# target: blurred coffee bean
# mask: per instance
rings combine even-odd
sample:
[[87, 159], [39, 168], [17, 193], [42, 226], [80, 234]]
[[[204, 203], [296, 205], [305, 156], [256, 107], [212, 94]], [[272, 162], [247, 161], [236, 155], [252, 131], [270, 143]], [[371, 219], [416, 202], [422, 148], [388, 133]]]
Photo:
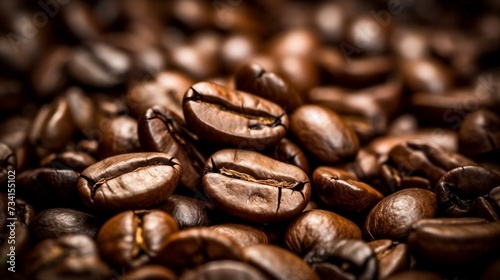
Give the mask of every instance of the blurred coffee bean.
[[436, 186], [435, 191], [439, 209], [445, 216], [452, 217], [460, 217], [473, 215], [474, 209], [474, 202], [476, 198], [488, 194], [494, 188], [500, 185], [500, 175], [487, 169], [476, 166], [463, 166], [451, 170], [442, 176]]
[[427, 59], [420, 59], [416, 60], [408, 60], [403, 62], [400, 66], [400, 70], [407, 86], [413, 91], [418, 92], [427, 92], [436, 94], [444, 92], [450, 89], [454, 84], [452, 71], [437, 60]]
[[[320, 71], [318, 65], [315, 64], [314, 60], [303, 56], [291, 55], [280, 55], [276, 60], [276, 73], [282, 77], [304, 97], [312, 88], [320, 84]], [[260, 62], [255, 62], [263, 65], [267, 70], [272, 71], [268, 67]]]
[[158, 253], [160, 249], [164, 247], [169, 237], [174, 233], [179, 231], [178, 226], [171, 216], [162, 211], [156, 210], [138, 210], [123, 212], [109, 219], [102, 227], [99, 232], [97, 239], [97, 243], [99, 251], [103, 258], [109, 261], [115, 267], [137, 268], [150, 262]]
[[[182, 175], [182, 168], [178, 160], [163, 153], [133, 153], [119, 155], [107, 158], [92, 165], [83, 171], [78, 179], [78, 192], [85, 203], [91, 208], [99, 212], [115, 213], [126, 210], [137, 209], [145, 209], [153, 207], [165, 201], [174, 191]], [[159, 177], [157, 174], [163, 174]]]
[[500, 117], [492, 112], [484, 109], [480, 109], [468, 115], [461, 124], [458, 136], [459, 136], [459, 145], [460, 151], [464, 154], [474, 156], [488, 153], [500, 150]]
[[254, 227], [246, 225], [240, 224], [221, 224], [212, 226], [210, 228], [216, 231], [229, 236], [243, 248], [244, 247], [255, 244], [265, 244], [269, 243], [268, 237], [265, 232]]
[[174, 194], [172, 195], [160, 206], [158, 208], [172, 216], [172, 217], [176, 222], [181, 230], [187, 228], [203, 226], [207, 226], [212, 224], [209, 214], [209, 209], [207, 206], [206, 202], [197, 199]]
[[96, 217], [84, 212], [67, 208], [51, 208], [41, 212], [35, 216], [35, 218], [29, 225], [31, 236], [35, 238], [35, 240], [39, 241], [50, 238], [58, 238], [65, 235], [76, 234], [85, 235], [93, 239], [96, 239], [101, 223]]
[[359, 141], [352, 129], [348, 127], [338, 115], [332, 111], [324, 107], [316, 105], [303, 105], [294, 111], [291, 117], [290, 125], [292, 133], [299, 143], [317, 158], [326, 163], [337, 163], [351, 159], [355, 157], [359, 149]]
[[410, 257], [408, 248], [406, 244], [402, 243], [395, 242], [387, 239], [381, 239], [369, 242], [368, 244], [373, 250], [376, 255], [378, 262], [378, 279], [384, 279], [396, 273], [401, 272], [407, 270], [410, 264]]
[[242, 148], [245, 147], [257, 149], [263, 149], [276, 144], [284, 137], [288, 127], [288, 118], [283, 109], [276, 104], [251, 94], [229, 89], [210, 82], [202, 82], [194, 85], [185, 93], [183, 104], [184, 116], [190, 129], [195, 130], [202, 139], [222, 145], [224, 144]]
[[389, 32], [392, 27], [390, 23], [386, 24], [381, 24], [374, 19], [372, 14], [370, 15], [366, 14], [362, 14], [350, 22], [345, 31], [346, 33], [347, 40], [344, 44], [350, 44], [350, 47], [358, 48], [362, 54], [368, 54], [370, 55], [383, 53], [387, 49]]
[[96, 245], [92, 239], [85, 235], [69, 235], [54, 239], [48, 239], [41, 242], [34, 247], [28, 254], [25, 259], [26, 273], [30, 278], [37, 279], [109, 279], [111, 276], [110, 268], [100, 259]]
[[330, 247], [341, 239], [361, 239], [361, 231], [355, 223], [339, 215], [329, 211], [316, 209], [304, 212], [291, 223], [286, 232], [285, 239], [285, 244], [287, 248], [293, 252], [302, 256], [306, 259], [318, 255], [322, 255]]
[[40, 163], [40, 167], [50, 167], [58, 169], [69, 169], [73, 170], [77, 172], [81, 172], [91, 165], [97, 161], [93, 157], [86, 153], [79, 152], [67, 151], [68, 152], [58, 153], [59, 154], [54, 153], [47, 156], [42, 159]]
[[270, 52], [278, 56], [284, 56], [288, 55], [297, 56], [309, 56], [314, 53], [319, 46], [319, 41], [317, 36], [312, 30], [306, 29], [297, 28], [295, 29], [291, 29], [273, 38], [270, 44]]
[[226, 149], [218, 151], [207, 160], [202, 181], [205, 193], [215, 206], [231, 215], [247, 221], [262, 223], [278, 222], [288, 220], [296, 216], [306, 207], [311, 195], [311, 188], [308, 176], [298, 167], [277, 161], [256, 152], [250, 151]]
[[433, 218], [437, 209], [436, 195], [432, 192], [427, 190], [411, 188], [402, 190], [386, 197], [373, 208], [368, 215], [364, 227], [364, 236], [369, 240], [383, 239], [385, 238], [397, 241], [405, 241], [410, 231], [412, 224], [422, 219]]
[[183, 72], [187, 73], [190, 77], [196, 80], [203, 80], [215, 75], [217, 73], [218, 63], [215, 57], [211, 57], [205, 54], [192, 46], [188, 45], [182, 45], [174, 48], [170, 53], [170, 59], [175, 67]]
[[71, 118], [75, 126], [85, 137], [90, 138], [94, 137], [93, 133], [94, 133], [97, 128], [97, 109], [92, 99], [84, 93], [81, 89], [76, 87], [72, 87], [66, 91], [65, 96], [71, 114]]
[[[240, 34], [236, 34], [227, 37], [221, 44], [221, 58], [225, 68], [231, 73], [235, 73], [240, 66], [251, 57], [256, 54], [259, 47], [257, 41], [257, 39], [252, 36]], [[275, 101], [270, 99], [268, 100]]]
[[6, 145], [5, 144], [0, 142], [0, 183], [2, 184], [7, 183], [10, 175], [11, 180], [9, 181], [14, 181], [15, 176], [15, 172], [17, 165], [17, 158], [13, 151]]
[[31, 80], [32, 86], [38, 96], [43, 98], [56, 95], [60, 92], [67, 81], [66, 67], [71, 55], [71, 50], [64, 46], [57, 46], [50, 50], [43, 59], [36, 67], [33, 72]]

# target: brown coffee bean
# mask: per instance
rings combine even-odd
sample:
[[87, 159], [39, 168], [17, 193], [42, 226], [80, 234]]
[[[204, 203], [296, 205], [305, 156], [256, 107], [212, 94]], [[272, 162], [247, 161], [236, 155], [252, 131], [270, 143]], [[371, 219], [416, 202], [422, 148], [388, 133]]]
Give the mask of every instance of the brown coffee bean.
[[235, 241], [243, 248], [243, 247], [255, 244], [265, 244], [269, 243], [268, 237], [265, 232], [254, 227], [246, 225], [240, 224], [218, 224], [220, 225], [215, 225], [210, 228], [216, 231], [229, 236]]
[[376, 255], [378, 262], [378, 279], [384, 279], [396, 273], [401, 272], [407, 270], [410, 264], [410, 259], [409, 250], [406, 244], [402, 243], [394, 242], [390, 240], [386, 239], [381, 239], [367, 243], [373, 250]]

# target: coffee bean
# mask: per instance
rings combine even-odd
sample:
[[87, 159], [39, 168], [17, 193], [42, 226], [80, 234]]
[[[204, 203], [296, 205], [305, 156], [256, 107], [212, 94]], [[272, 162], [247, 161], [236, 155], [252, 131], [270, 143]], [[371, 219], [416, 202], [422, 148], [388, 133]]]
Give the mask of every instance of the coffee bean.
[[122, 116], [108, 120], [102, 128], [102, 141], [99, 145], [98, 151], [101, 158], [106, 158], [111, 156], [129, 153], [135, 153], [140, 151], [140, 144], [137, 129], [137, 121], [131, 117], [125, 116]]
[[459, 145], [461, 153], [468, 155], [478, 155], [500, 150], [500, 117], [492, 112], [484, 109], [480, 109], [468, 115], [464, 120], [459, 131]]
[[7, 183], [9, 175], [14, 174], [17, 166], [17, 157], [9, 147], [3, 143], [0, 142], [0, 183], [5, 184], [3, 183]]
[[206, 159], [196, 146], [198, 143], [197, 138], [186, 127], [183, 120], [172, 112], [160, 106], [154, 106], [146, 111], [139, 121], [138, 132], [139, 130], [139, 138], [142, 148], [147, 151], [158, 152], [162, 152], [173, 156], [179, 160], [183, 168], [183, 175], [181, 179], [181, 184], [189, 189], [199, 189], [201, 186], [201, 175], [204, 163]]
[[51, 238], [58, 238], [64, 235], [75, 234], [85, 235], [91, 238], [96, 238], [101, 223], [97, 218], [87, 213], [73, 209], [63, 208], [51, 208], [41, 212], [35, 216], [35, 219], [28, 225], [32, 236], [37, 240], [41, 240]]
[[412, 90], [418, 92], [428, 92], [437, 94], [445, 91], [449, 89], [453, 86], [453, 75], [451, 70], [438, 61], [430, 59], [419, 59], [417, 60], [410, 60], [403, 62], [400, 68], [402, 74], [405, 81]]
[[159, 208], [160, 210], [164, 211], [173, 217], [176, 222], [181, 230], [186, 228], [203, 226], [207, 226], [212, 224], [209, 215], [209, 209], [206, 203], [200, 200], [192, 198], [174, 194], [169, 197]]
[[401, 272], [407, 270], [410, 264], [410, 259], [409, 250], [406, 244], [402, 243], [394, 242], [391, 240], [385, 239], [381, 239], [367, 243], [373, 250], [376, 255], [378, 262], [378, 279], [384, 279], [396, 273]]
[[449, 171], [438, 181], [435, 191], [440, 210], [447, 216], [452, 217], [471, 216], [474, 211], [474, 200], [479, 197], [487, 194], [494, 188], [500, 185], [500, 175], [497, 174], [485, 168], [474, 166], [463, 166]]
[[36, 67], [32, 76], [31, 82], [34, 89], [38, 96], [43, 97], [52, 96], [58, 93], [64, 86], [67, 80], [67, 74], [65, 69], [71, 55], [71, 50], [64, 46], [59, 46], [54, 48], [45, 55], [40, 63]]
[[96, 163], [83, 171], [78, 180], [78, 190], [85, 203], [91, 208], [100, 212], [118, 212], [126, 210], [146, 208], [150, 208], [163, 202], [172, 194], [178, 183], [182, 174], [182, 168], [178, 160], [163, 153], [133, 153], [110, 157]]
[[371, 210], [367, 217], [364, 227], [364, 235], [368, 240], [383, 239], [385, 238], [397, 241], [404, 241], [410, 232], [410, 228], [414, 222], [424, 219], [434, 217], [437, 209], [436, 195], [432, 192], [427, 190], [411, 188], [402, 190], [384, 198]]
[[174, 272], [167, 268], [159, 265], [146, 265], [130, 271], [125, 274], [118, 279], [123, 280], [143, 280], [154, 279], [169, 280], [173, 280], [177, 279], [177, 278]]
[[271, 151], [267, 153], [267, 155], [277, 160], [297, 166], [301, 168], [306, 174], [310, 174], [309, 164], [308, 160], [306, 156], [299, 146], [298, 146], [286, 138], [283, 138]]
[[311, 195], [311, 187], [307, 176], [299, 167], [277, 161], [255, 152], [250, 151], [226, 149], [213, 154], [206, 162], [204, 175], [202, 181], [205, 192], [210, 200], [219, 208], [236, 217], [249, 221], [261, 223], [277, 222], [290, 219], [297, 215], [306, 207]]
[[165, 245], [169, 236], [179, 231], [176, 223], [171, 216], [162, 211], [156, 210], [137, 210], [123, 212], [109, 219], [102, 227], [97, 238], [97, 242], [101, 256], [117, 267], [137, 268], [150, 262], [158, 254], [160, 249]]
[[198, 133], [203, 139], [220, 145], [224, 144], [240, 148], [245, 147], [257, 149], [263, 149], [276, 144], [284, 137], [288, 127], [288, 118], [282, 108], [271, 102], [250, 94], [229, 89], [209, 82], [202, 82], [194, 85], [185, 93], [183, 104], [184, 116], [189, 127]]
[[188, 271], [180, 276], [179, 280], [213, 279], [241, 279], [252, 280], [269, 279], [269, 278], [250, 265], [242, 262], [238, 262], [229, 260], [225, 260], [223, 261], [213, 261], [206, 264], [202, 265], [191, 271]]
[[306, 279], [310, 280], [319, 279], [318, 275], [303, 261], [298, 257], [290, 252], [277, 246], [266, 244], [255, 244], [243, 248], [243, 254], [248, 263], [258, 268], [273, 279]]
[[80, 279], [109, 279], [111, 275], [109, 267], [100, 259], [96, 245], [92, 239], [85, 235], [68, 235], [55, 239], [48, 239], [41, 242], [32, 249], [26, 257], [25, 263], [27, 275], [35, 279], [59, 279], [63, 278]]
[[338, 115], [332, 111], [321, 106], [313, 105], [303, 105], [294, 111], [291, 118], [291, 131], [298, 142], [317, 158], [327, 163], [336, 163], [349, 160], [355, 157], [359, 149], [359, 141], [352, 129], [348, 127]]
[[286, 232], [285, 239], [285, 244], [288, 249], [302, 256], [305, 256], [305, 259], [311, 258], [316, 255], [322, 255], [326, 250], [326, 248], [330, 247], [341, 239], [361, 239], [361, 231], [357, 225], [351, 221], [339, 215], [329, 211], [316, 209], [304, 212], [291, 223]]
[[96, 162], [96, 161], [93, 157], [86, 153], [67, 151], [69, 152], [64, 152], [56, 154], [56, 153], [51, 154], [43, 158], [40, 163], [40, 167], [51, 167], [59, 169], [69, 169], [74, 170], [77, 172], [81, 172], [88, 167]]
[[196, 267], [208, 262], [220, 260], [232, 260], [239, 261], [243, 260], [243, 254], [238, 244], [229, 237], [210, 228], [198, 227], [184, 230], [178, 233], [172, 234], [168, 239], [156, 258], [156, 262], [160, 264], [168, 267], [178, 272]]

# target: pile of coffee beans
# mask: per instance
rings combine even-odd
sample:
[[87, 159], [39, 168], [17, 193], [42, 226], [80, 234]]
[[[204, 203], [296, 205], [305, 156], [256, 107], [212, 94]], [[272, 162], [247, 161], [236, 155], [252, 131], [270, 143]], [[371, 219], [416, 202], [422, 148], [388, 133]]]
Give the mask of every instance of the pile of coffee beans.
[[232, 0], [44, 0], [36, 1], [0, 0], [0, 279], [323, 279], [500, 279], [500, 1], [383, 0], [378, 1]]

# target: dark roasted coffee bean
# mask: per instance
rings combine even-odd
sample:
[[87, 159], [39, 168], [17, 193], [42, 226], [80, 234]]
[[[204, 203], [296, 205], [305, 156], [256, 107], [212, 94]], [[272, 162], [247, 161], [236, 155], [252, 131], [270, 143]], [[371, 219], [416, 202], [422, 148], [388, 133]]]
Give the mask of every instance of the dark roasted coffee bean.
[[182, 103], [184, 94], [195, 82], [186, 75], [180, 72], [168, 71], [158, 74], [153, 81], [141, 83], [134, 86], [127, 92], [126, 99], [128, 106], [135, 116], [142, 116], [146, 111], [148, 109], [156, 105], [164, 107], [183, 118]]
[[324, 107], [316, 105], [303, 105], [294, 111], [291, 118], [291, 131], [300, 144], [316, 157], [322, 161], [328, 163], [336, 163], [354, 158], [359, 150], [359, 141], [357, 137], [350, 127], [348, 127], [338, 115], [332, 111]]
[[365, 149], [360, 149], [355, 160], [344, 165], [338, 165], [337, 167], [347, 170], [351, 174], [355, 175], [355, 179], [365, 182], [369, 182], [374, 180], [375, 178], [379, 176], [380, 170], [380, 165], [379, 160], [377, 156], [371, 152]]
[[396, 145], [390, 152], [389, 155], [390, 160], [402, 171], [409, 175], [417, 175], [428, 179], [433, 187], [443, 175], [448, 171], [454, 168], [469, 165], [477, 165], [475, 162], [459, 154], [448, 152], [436, 146], [420, 141], [409, 141], [405, 143]]
[[162, 152], [173, 156], [179, 160], [183, 168], [183, 174], [181, 180], [182, 185], [192, 190], [201, 188], [201, 174], [206, 159], [196, 146], [198, 144], [195, 136], [185, 127], [184, 122], [179, 116], [163, 107], [155, 106], [146, 111], [139, 121], [138, 132], [142, 148], [147, 151], [158, 152]]
[[424, 219], [434, 217], [437, 207], [436, 197], [434, 193], [427, 190], [411, 188], [399, 191], [385, 198], [376, 205], [370, 212], [367, 217], [364, 227], [364, 235], [368, 240], [383, 239], [385, 238], [398, 241], [404, 241], [410, 232], [410, 228], [414, 222]]
[[318, 167], [313, 173], [313, 186], [321, 200], [329, 206], [341, 211], [349, 213], [362, 213], [367, 212], [380, 201], [384, 197], [381, 193], [369, 185], [359, 181], [352, 177], [352, 175], [345, 176], [337, 169], [329, 167]]
[[137, 128], [137, 121], [131, 117], [125, 116], [119, 116], [119, 117], [111, 119], [102, 127], [102, 141], [99, 145], [99, 154], [101, 158], [104, 158], [116, 155], [128, 153], [140, 152], [140, 145]]
[[178, 278], [181, 280], [192, 280], [205, 279], [209, 280], [224, 279], [231, 279], [260, 280], [264, 280], [269, 279], [266, 275], [261, 273], [258, 269], [248, 264], [242, 262], [238, 262], [229, 260], [223, 261], [213, 261], [206, 264], [202, 265], [191, 271], [187, 271]]
[[49, 238], [58, 238], [64, 235], [73, 234], [77, 234], [86, 235], [94, 239], [97, 235], [98, 231], [100, 227], [100, 223], [97, 218], [87, 213], [72, 209], [64, 208], [51, 208], [41, 212], [35, 216], [35, 218], [31, 224], [28, 225], [32, 236], [38, 241]]
[[458, 266], [470, 263], [493, 252], [497, 253], [500, 246], [500, 222], [494, 222], [490, 223], [481, 219], [450, 219], [442, 218], [436, 219], [422, 220], [414, 224], [408, 239], [408, 245], [413, 253], [420, 259], [427, 261], [431, 261], [437, 264], [451, 265]]
[[56, 154], [54, 153], [47, 156], [42, 159], [40, 163], [40, 167], [50, 167], [58, 169], [71, 169], [76, 171], [81, 172], [88, 167], [96, 162], [96, 161], [93, 157], [86, 153], [69, 151], [65, 152]]
[[77, 184], [79, 175], [80, 174], [72, 170], [60, 170], [53, 168], [38, 168], [25, 171], [19, 174], [16, 179], [17, 192], [19, 192], [19, 196], [25, 199], [34, 205], [36, 207], [50, 207], [61, 206], [72, 207], [79, 206], [81, 200], [79, 197], [77, 190]]
[[74, 126], [68, 104], [65, 98], [58, 98], [51, 103], [41, 107], [34, 121], [29, 138], [31, 143], [36, 149], [39, 156], [44, 156], [51, 152], [56, 152], [61, 151], [69, 142], [72, 137]]
[[210, 228], [216, 231], [229, 236], [242, 247], [261, 243], [265, 244], [269, 243], [268, 237], [265, 232], [254, 227], [246, 225], [240, 224], [218, 224], [220, 225], [215, 225]]
[[317, 255], [321, 255], [328, 248], [341, 239], [361, 239], [361, 231], [357, 225], [351, 221], [339, 215], [329, 211], [323, 210], [312, 210], [304, 212], [291, 223], [287, 230], [285, 237], [285, 244], [287, 248], [296, 253], [307, 258]]
[[114, 87], [124, 83], [130, 70], [131, 62], [129, 57], [124, 53], [105, 44], [96, 43], [88, 45], [84, 48], [79, 48], [75, 49], [71, 58], [68, 64], [68, 70], [71, 76], [78, 81], [86, 85], [98, 88], [105, 88]]
[[239, 68], [235, 75], [235, 79], [236, 89], [254, 94], [274, 102], [282, 107], [287, 111], [291, 112], [292, 111], [303, 103], [301, 96], [284, 80], [273, 72], [268, 72], [261, 66], [257, 64], [246, 64]]
[[373, 250], [376, 255], [378, 262], [378, 279], [384, 279], [393, 274], [404, 271], [408, 269], [410, 264], [410, 257], [408, 248], [406, 244], [402, 243], [394, 242], [390, 240], [386, 239], [383, 239], [370, 242], [368, 244]]
[[84, 136], [88, 138], [97, 137], [96, 135], [93, 135], [98, 126], [97, 119], [97, 107], [89, 96], [86, 96], [84, 92], [80, 88], [72, 87], [67, 90], [65, 94], [66, 101], [67, 101], [73, 122], [76, 127]]
[[208, 262], [220, 260], [234, 260], [239, 261], [243, 260], [243, 254], [238, 244], [229, 237], [209, 228], [199, 227], [181, 231], [170, 236], [156, 258], [156, 262], [179, 272], [196, 267]]
[[388, 280], [443, 280], [443, 276], [442, 278], [439, 274], [433, 272], [427, 271], [410, 270], [410, 271], [401, 272], [390, 276], [391, 277], [385, 278]]
[[164, 211], [173, 217], [176, 222], [181, 230], [185, 228], [204, 226], [208, 226], [212, 223], [209, 216], [209, 209], [207, 206], [206, 202], [197, 199], [174, 194], [167, 199], [159, 208], [160, 210]]
[[431, 182], [427, 179], [423, 177], [417, 176], [411, 176], [412, 174], [407, 174], [400, 168], [396, 168], [389, 164], [385, 163], [380, 166], [380, 174], [382, 178], [382, 184], [378, 186], [381, 192], [387, 195], [403, 189], [416, 188], [424, 189], [428, 190], [432, 190]]
[[174, 233], [178, 232], [178, 226], [171, 216], [160, 210], [137, 210], [123, 212], [109, 219], [102, 227], [97, 238], [97, 242], [100, 253], [103, 257], [116, 267], [136, 268], [150, 262], [158, 253], [160, 249], [164, 247], [170, 235]]
[[48, 52], [34, 70], [31, 81], [34, 89], [38, 96], [43, 97], [51, 96], [57, 94], [64, 86], [67, 80], [66, 66], [71, 55], [70, 49], [64, 46], [57, 46]]
[[294, 279], [315, 280], [320, 279], [317, 274], [313, 271], [311, 267], [298, 257], [292, 253], [277, 246], [265, 244], [255, 244], [243, 248], [243, 254], [248, 263], [259, 269], [272, 278], [277, 280]]
[[483, 218], [489, 221], [500, 221], [500, 186], [492, 189], [487, 196], [477, 198], [474, 203], [475, 205], [475, 210], [476, 216]]
[[459, 147], [461, 152], [467, 155], [478, 155], [500, 150], [500, 117], [493, 112], [483, 109], [479, 109], [466, 117], [460, 127], [459, 134]]
[[371, 248], [364, 241], [358, 240], [343, 239], [334, 244], [319, 255], [310, 256], [306, 260], [314, 269], [321, 279], [359, 279], [372, 280], [377, 279], [377, 272], [378, 268], [376, 256]]
[[294, 165], [300, 167], [306, 174], [310, 174], [309, 163], [307, 158], [302, 150], [295, 144], [286, 138], [283, 138], [269, 153], [268, 151], [268, 156], [280, 161]]
[[111, 269], [100, 259], [96, 245], [92, 239], [85, 235], [68, 235], [55, 239], [48, 239], [43, 241], [38, 244], [30, 251], [25, 260], [26, 272], [31, 279], [109, 279], [111, 276]]
[[85, 203], [91, 208], [100, 212], [118, 212], [126, 210], [150, 208], [164, 202], [174, 191], [182, 175], [182, 168], [178, 160], [168, 155], [161, 153], [131, 153], [110, 157], [96, 163], [83, 171], [78, 181], [78, 190]]
[[174, 272], [167, 268], [159, 265], [146, 265], [130, 271], [125, 274], [118, 279], [123, 280], [154, 280], [152, 279], [159, 280], [176, 280], [177, 278]]
[[487, 169], [476, 166], [463, 166], [451, 170], [442, 177], [437, 184], [435, 191], [439, 208], [446, 216], [453, 217], [469, 216], [473, 215], [474, 209], [474, 200], [479, 197], [488, 194], [494, 188], [500, 185], [500, 175]]
[[307, 175], [298, 167], [277, 161], [252, 151], [225, 149], [217, 152], [208, 159], [205, 165], [205, 171], [202, 181], [205, 192], [210, 200], [215, 206], [236, 217], [249, 221], [263, 223], [276, 222], [291, 219], [300, 213], [306, 206], [309, 201], [311, 193], [311, 187]]
[[17, 165], [17, 158], [13, 151], [6, 145], [5, 144], [0, 142], [0, 183], [3, 184], [8, 182], [9, 175], [11, 177], [11, 181], [14, 181], [15, 176], [15, 172]]
[[275, 145], [285, 136], [288, 126], [288, 118], [283, 109], [276, 104], [251, 94], [233, 90], [213, 83], [201, 82], [192, 86], [185, 94], [183, 105], [184, 116], [189, 127], [205, 140], [222, 145], [228, 145], [240, 148], [244, 147], [258, 149], [263, 149]]

